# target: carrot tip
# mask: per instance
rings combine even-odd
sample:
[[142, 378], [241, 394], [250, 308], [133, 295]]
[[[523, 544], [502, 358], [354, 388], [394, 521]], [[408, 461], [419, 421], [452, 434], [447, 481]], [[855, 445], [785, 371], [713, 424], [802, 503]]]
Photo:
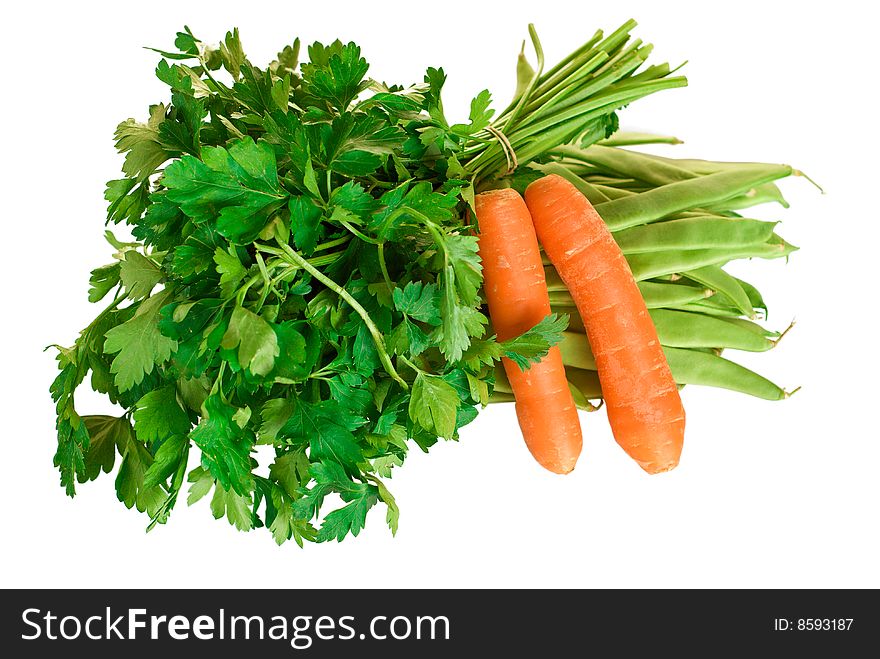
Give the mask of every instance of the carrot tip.
[[670, 471], [678, 466], [679, 462], [678, 459], [664, 463], [644, 462], [638, 463], [641, 468], [650, 475], [653, 475]]
[[541, 466], [553, 473], [561, 475], [565, 475], [571, 473], [575, 468], [579, 456], [570, 457], [563, 460], [557, 460], [539, 459], [538, 456], [534, 456]]

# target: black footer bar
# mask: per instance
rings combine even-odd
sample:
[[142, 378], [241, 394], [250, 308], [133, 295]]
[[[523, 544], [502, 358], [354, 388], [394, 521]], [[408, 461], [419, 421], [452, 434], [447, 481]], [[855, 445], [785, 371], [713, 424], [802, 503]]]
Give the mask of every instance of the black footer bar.
[[601, 648], [617, 648], [616, 656], [628, 656], [632, 651], [673, 648], [680, 654], [704, 656], [717, 650], [796, 649], [842, 651], [880, 640], [880, 602], [876, 591], [858, 590], [211, 590], [3, 590], [0, 623], [2, 648], [84, 650], [91, 657], [119, 657], [120, 650], [132, 657], [170, 651], [185, 656], [183, 652], [238, 648], [264, 657], [337, 656], [344, 651], [360, 652], [363, 656], [411, 656], [414, 651], [431, 656], [481, 648], [521, 656], [534, 652], [540, 657], [556, 650], [597, 651]]

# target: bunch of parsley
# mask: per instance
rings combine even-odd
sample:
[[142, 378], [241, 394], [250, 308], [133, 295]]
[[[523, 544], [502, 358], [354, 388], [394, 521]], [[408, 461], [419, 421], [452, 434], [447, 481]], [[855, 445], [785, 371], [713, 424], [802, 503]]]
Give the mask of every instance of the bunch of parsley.
[[[298, 66], [298, 43], [284, 49], [265, 70], [248, 63], [236, 31], [217, 49], [205, 45], [187, 31], [178, 34], [175, 52], [165, 52], [155, 74], [171, 88], [171, 104], [151, 106], [148, 121], [125, 120], [115, 131], [126, 177], [108, 183], [109, 222], [129, 224], [136, 242], [120, 242], [108, 231], [115, 262], [92, 271], [90, 301], [113, 300], [59, 357], [61, 372], [50, 389], [57, 404], [58, 449], [55, 460], [67, 491], [112, 469], [118, 455], [118, 499], [164, 524], [187, 480], [190, 504], [212, 492], [211, 511], [244, 531], [265, 525], [277, 541], [329, 540], [358, 534], [371, 507], [382, 500], [392, 532], [398, 527], [398, 507], [384, 482], [403, 461], [412, 442], [425, 451], [441, 438], [452, 440], [489, 400], [494, 362], [503, 353], [526, 366], [556, 342], [565, 323], [553, 316], [521, 337], [501, 344], [488, 334], [480, 297], [481, 271], [476, 240], [462, 224], [472, 186], [454, 166], [456, 150], [489, 122], [488, 93], [475, 99], [469, 125], [437, 126], [443, 71], [430, 69], [424, 84], [401, 89], [366, 79], [368, 66], [355, 43], [309, 46], [309, 61]], [[90, 371], [92, 387], [126, 410], [122, 416], [79, 416], [74, 406], [73, 393]], [[344, 505], [324, 515], [318, 530], [312, 524], [330, 493], [339, 495]], [[274, 447], [274, 460], [262, 470], [252, 452], [261, 443]], [[189, 452], [198, 449], [201, 465], [188, 471]], [[232, 84], [220, 83], [212, 72], [223, 68]]]
[[[615, 109], [654, 91], [684, 84], [663, 65], [634, 74], [651, 49], [637, 41], [628, 46], [631, 21], [604, 39], [600, 33], [543, 76], [543, 52], [532, 29], [539, 70], [520, 62], [517, 98], [494, 122], [487, 90], [473, 99], [467, 123], [447, 122], [441, 98], [443, 69], [429, 69], [420, 85], [390, 86], [368, 78], [368, 65], [355, 43], [311, 44], [307, 62], [299, 62], [299, 41], [287, 47], [263, 70], [247, 61], [236, 29], [216, 48], [200, 41], [187, 29], [177, 35], [174, 51], [164, 51], [155, 74], [170, 87], [170, 103], [151, 106], [147, 121], [126, 120], [116, 128], [116, 148], [125, 155], [122, 178], [107, 184], [108, 223], [126, 225], [134, 241], [122, 241], [107, 230], [115, 260], [92, 271], [89, 300], [110, 302], [69, 348], [58, 347], [60, 373], [50, 388], [57, 407], [58, 448], [54, 460], [67, 493], [117, 466], [116, 487], [120, 501], [150, 515], [150, 526], [166, 522], [187, 481], [189, 504], [211, 494], [211, 511], [243, 531], [266, 526], [278, 543], [336, 540], [360, 533], [369, 510], [381, 500], [394, 533], [400, 512], [384, 481], [402, 464], [412, 443], [426, 451], [440, 439], [452, 439], [491, 400], [495, 364], [504, 355], [525, 369], [559, 340], [568, 320], [551, 315], [519, 337], [500, 343], [492, 336], [480, 296], [482, 280], [477, 240], [469, 224], [475, 189], [505, 175], [517, 186], [540, 174], [527, 166], [561, 143], [599, 140], [616, 129]], [[73, 393], [90, 373], [90, 386], [125, 411], [121, 416], [78, 415]], [[259, 465], [254, 454], [260, 444], [275, 454], [270, 464]], [[322, 507], [331, 493], [341, 505], [326, 513]]]

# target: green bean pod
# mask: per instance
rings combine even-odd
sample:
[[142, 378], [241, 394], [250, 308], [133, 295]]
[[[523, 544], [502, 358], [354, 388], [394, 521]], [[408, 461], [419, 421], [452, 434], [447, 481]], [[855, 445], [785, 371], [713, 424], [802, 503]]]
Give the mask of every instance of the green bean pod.
[[678, 348], [664, 348], [664, 352], [676, 382], [683, 385], [688, 384], [717, 387], [739, 392], [767, 400], [781, 400], [790, 396], [785, 390], [766, 378], [734, 362], [715, 354]]
[[755, 286], [741, 279], [737, 278], [737, 281], [747, 295], [749, 299], [752, 308], [756, 310], [762, 310], [766, 319], [768, 310], [761, 294]]
[[791, 167], [784, 165], [750, 165], [673, 183], [652, 189], [641, 194], [614, 200], [599, 205], [596, 209], [612, 231], [657, 221], [672, 213], [695, 208], [715, 205], [743, 194], [756, 187], [790, 175], [792, 171]]
[[[713, 352], [664, 346], [663, 350], [676, 383], [682, 385], [692, 384], [727, 389], [769, 400], [780, 400], [789, 396], [782, 388], [760, 375]], [[595, 360], [584, 335], [566, 332], [559, 345], [567, 372], [569, 368], [596, 371]]]
[[670, 347], [691, 348], [735, 349], [753, 352], [764, 352], [774, 347], [774, 342], [750, 328], [721, 318], [698, 313], [665, 309], [656, 309], [649, 312], [657, 330], [661, 345]]
[[568, 380], [570, 389], [574, 392], [576, 392], [575, 397], [577, 405], [577, 393], [587, 403], [582, 407], [591, 411], [596, 408], [588, 402], [591, 400], [597, 400], [603, 397], [600, 383], [597, 372], [593, 371], [570, 368], [566, 368], [566, 376]]
[[[660, 163], [671, 165], [684, 169], [698, 175], [708, 175], [724, 171], [734, 171], [740, 169], [764, 165], [766, 163], [752, 162], [718, 161], [713, 161], [701, 159], [683, 158], [674, 158], [653, 154], [641, 154]], [[610, 146], [603, 141], [602, 145]]]
[[532, 163], [530, 167], [539, 171], [545, 175], [555, 174], [563, 177], [575, 186], [594, 206], [609, 201], [611, 198], [607, 196], [596, 186], [586, 181], [574, 173], [568, 168], [561, 164], [557, 163], [540, 164]]
[[725, 322], [737, 325], [765, 338], [770, 339], [777, 338], [781, 336], [780, 332], [770, 330], [757, 323], [741, 318], [727, 318]]
[[614, 238], [625, 255], [670, 250], [685, 250], [719, 248], [735, 248], [765, 242], [771, 238], [774, 228], [777, 223], [750, 219], [721, 218], [716, 216], [703, 216], [664, 221], [631, 228], [616, 232]]
[[511, 403], [515, 402], [515, 398], [512, 392], [503, 392], [496, 388], [490, 396], [488, 402], [489, 404], [504, 403]]
[[[714, 294], [713, 290], [694, 286], [653, 282], [639, 282], [638, 286], [648, 309], [664, 308], [676, 305], [681, 305], [707, 298]], [[572, 308], [576, 306], [571, 296], [563, 285], [562, 290], [549, 290], [550, 304], [556, 308]]]
[[609, 186], [597, 183], [594, 183], [593, 187], [611, 200], [632, 196], [639, 193], [632, 191], [621, 188]]
[[696, 270], [680, 273], [685, 277], [726, 297], [747, 317], [755, 317], [754, 308], [750, 298], [738, 280], [727, 273], [719, 266], [705, 266]]
[[741, 312], [739, 309], [728, 302], [725, 296], [716, 295], [708, 298], [683, 305], [670, 307], [679, 310], [686, 311], [690, 311], [728, 318], [737, 318], [741, 316]]
[[[603, 398], [598, 376], [595, 371], [567, 368], [566, 375], [571, 393], [575, 404], [578, 409], [591, 412], [598, 408], [589, 401]], [[489, 403], [510, 402], [515, 402], [515, 397], [510, 384], [502, 367], [498, 366], [495, 370], [495, 388], [490, 398]]]
[[785, 257], [798, 249], [774, 234], [770, 241], [763, 243], [731, 249], [702, 249], [629, 255], [627, 259], [636, 281], [641, 281], [659, 276], [690, 271], [709, 265], [720, 265], [736, 260], [750, 258], [760, 258], [769, 259]]
[[[762, 352], [772, 349], [775, 344], [770, 337], [776, 335], [754, 324], [744, 325], [731, 318], [725, 318], [692, 311], [669, 309], [654, 309], [649, 311], [657, 332], [660, 344], [667, 347], [720, 349], [734, 349], [752, 352]], [[563, 340], [568, 342], [565, 349], [571, 352], [573, 359], [585, 360], [577, 365], [594, 364], [592, 356], [582, 355], [576, 351], [576, 341], [582, 341], [585, 330], [583, 322], [577, 313], [569, 308], [570, 320], [568, 331], [572, 334], [582, 335], [580, 339], [566, 335]], [[553, 310], [562, 313], [563, 309], [554, 306]]]
[[778, 203], [784, 208], [788, 208], [790, 205], [784, 197], [781, 191], [777, 185], [773, 183], [766, 183], [755, 187], [745, 193], [732, 198], [710, 207], [730, 211], [740, 210], [767, 203]]
[[699, 175], [669, 162], [662, 162], [645, 154], [629, 150], [598, 145], [593, 145], [585, 149], [568, 145], [552, 150], [551, 155], [567, 157], [589, 163], [602, 170], [658, 186], [694, 178]]

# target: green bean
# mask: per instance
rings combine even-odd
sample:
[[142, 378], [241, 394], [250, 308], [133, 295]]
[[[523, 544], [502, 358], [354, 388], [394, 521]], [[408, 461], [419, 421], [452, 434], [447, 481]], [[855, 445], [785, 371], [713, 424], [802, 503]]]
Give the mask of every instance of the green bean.
[[729, 216], [721, 214], [719, 211], [710, 211], [707, 209], [692, 209], [671, 214], [665, 217], [664, 220], [670, 220], [709, 217], [715, 219], [729, 219]]
[[551, 154], [580, 160], [627, 178], [633, 178], [657, 186], [695, 178], [698, 175], [674, 164], [659, 161], [649, 155], [623, 149], [596, 145], [583, 149], [570, 145], [566, 145], [553, 150]]
[[750, 162], [712, 161], [700, 159], [678, 158], [674, 158], [653, 154], [642, 154], [661, 163], [678, 167], [702, 176], [717, 173], [723, 171], [732, 171], [740, 169], [766, 165], [768, 163]]
[[743, 194], [718, 204], [716, 208], [722, 208], [726, 210], [739, 210], [755, 206], [766, 203], [779, 203], [783, 208], [788, 208], [789, 204], [782, 194], [781, 190], [773, 183], [767, 183], [755, 187]]
[[[772, 349], [775, 343], [767, 337], [767, 332], [758, 326], [759, 330], [733, 322], [728, 319], [696, 312], [667, 309], [654, 309], [649, 312], [656, 328], [659, 340], [663, 347], [717, 349], [734, 349], [752, 352], [762, 352]], [[569, 311], [570, 317], [568, 332], [564, 338], [564, 346], [560, 348], [573, 359], [578, 360], [576, 365], [580, 367], [593, 363], [592, 356], [588, 357], [576, 345], [577, 340], [567, 334], [580, 335], [583, 344], [584, 323], [576, 311]]]
[[741, 279], [737, 279], [737, 281], [748, 296], [751, 305], [753, 309], [759, 309], [763, 311], [766, 320], [768, 310], [767, 306], [760, 292], [751, 284]]
[[[565, 158], [552, 161], [562, 166], [572, 173], [579, 177], [585, 177], [597, 173], [596, 168], [584, 162], [572, 160]], [[530, 163], [529, 166], [536, 169], [540, 169], [540, 163]]]
[[753, 352], [764, 352], [775, 346], [772, 341], [750, 328], [720, 318], [698, 313], [665, 309], [657, 309], [649, 312], [656, 328], [661, 345], [680, 348], [702, 348], [735, 349]]
[[641, 281], [663, 275], [686, 272], [709, 265], [719, 265], [735, 260], [749, 258], [762, 258], [769, 259], [787, 256], [797, 249], [774, 234], [769, 242], [732, 249], [703, 249], [680, 251], [673, 251], [630, 255], [626, 257], [636, 280]]
[[558, 163], [552, 162], [544, 165], [532, 163], [531, 167], [546, 175], [555, 174], [563, 177], [571, 183], [594, 205], [609, 201], [609, 197], [599, 190], [592, 184], [577, 176], [564, 166]]
[[[544, 270], [547, 289], [550, 293], [557, 292], [562, 292], [567, 294], [568, 290], [558, 273], [553, 266], [549, 264], [549, 259], [544, 261]], [[542, 259], [546, 259], [546, 256], [542, 253]]]
[[[784, 390], [765, 378], [736, 363], [721, 357], [713, 352], [663, 346], [664, 352], [675, 382], [681, 385], [691, 384], [724, 388], [769, 400], [780, 400], [789, 396]], [[588, 342], [583, 335], [565, 332], [559, 345], [567, 373], [573, 368], [596, 372], [596, 364]]]
[[597, 210], [611, 230], [615, 231], [659, 220], [672, 213], [715, 204], [735, 197], [765, 183], [790, 175], [792, 168], [782, 165], [755, 165], [709, 175], [661, 186], [638, 195], [614, 200], [598, 205]]
[[737, 279], [728, 274], [720, 266], [705, 266], [705, 267], [682, 273], [684, 277], [713, 290], [725, 296], [745, 315], [749, 317], [754, 317], [754, 308], [748, 295]]
[[596, 183], [594, 183], [593, 186], [611, 200], [632, 196], [639, 193], [628, 190]]
[[762, 376], [736, 363], [714, 354], [678, 348], [663, 348], [676, 383], [710, 386], [732, 390], [767, 400], [781, 400], [790, 396], [785, 390]]
[[682, 140], [672, 136], [657, 135], [645, 133], [618, 131], [610, 137], [603, 140], [599, 143], [605, 146], [612, 146], [616, 147], [655, 144], [667, 144], [674, 145], [683, 144]]
[[506, 392], [502, 392], [497, 389], [489, 396], [489, 404], [504, 403], [511, 403], [515, 402], [515, 398], [512, 393]]
[[[604, 121], [604, 117], [614, 110], [652, 93], [686, 85], [686, 78], [677, 76], [635, 85], [616, 84], [607, 91], [596, 95], [543, 120], [517, 126], [517, 137], [508, 136], [520, 162], [527, 162], [560, 143], [565, 143], [584, 131], [584, 126], [591, 121]], [[500, 157], [495, 152], [477, 167], [476, 158], [468, 162], [466, 166], [472, 171], [484, 171]]]
[[618, 178], [598, 170], [584, 177], [595, 185], [603, 185], [607, 187], [613, 187], [617, 189], [623, 189], [629, 192], [637, 193], [646, 191], [644, 184], [634, 179], [628, 178]]
[[[710, 352], [675, 348], [663, 348], [675, 382], [681, 387], [688, 385], [708, 386], [725, 389], [767, 400], [776, 401], [788, 398], [791, 394], [766, 378], [736, 363]], [[583, 369], [566, 362], [566, 374], [570, 383], [584, 382], [582, 390], [585, 397], [595, 399], [601, 395], [601, 389], [587, 389], [587, 385], [593, 380], [595, 369]]]
[[737, 325], [758, 335], [769, 339], [774, 338], [778, 339], [781, 335], [780, 332], [770, 330], [757, 323], [741, 318], [728, 318], [725, 322]]
[[665, 221], [631, 228], [616, 232], [614, 238], [625, 255], [668, 250], [686, 250], [716, 248], [732, 248], [764, 242], [770, 238], [776, 223], [749, 219], [722, 218], [707, 216]]
[[[675, 305], [680, 305], [704, 299], [712, 295], [714, 291], [700, 287], [687, 285], [655, 282], [639, 282], [638, 286], [648, 309], [663, 308]], [[557, 308], [562, 312], [564, 308], [574, 308], [575, 304], [570, 294], [562, 285], [564, 290], [550, 290], [549, 294], [551, 307]]]
[[699, 313], [731, 319], [740, 317], [741, 313], [737, 308], [729, 305], [715, 302], [710, 298], [706, 300], [679, 306], [669, 307], [676, 310], [697, 312]]
[[676, 304], [685, 304], [710, 297], [713, 293], [711, 289], [680, 284], [653, 282], [642, 281], [637, 284], [648, 308], [664, 308]]
[[548, 291], [551, 308], [573, 308], [576, 306], [570, 294], [566, 291]]
[[[591, 403], [589, 399], [598, 399], [602, 397], [597, 373], [593, 371], [567, 369], [566, 375], [569, 379], [569, 387], [575, 404], [579, 409], [587, 411], [596, 411], [596, 406]], [[495, 389], [489, 402], [515, 402], [513, 391], [503, 367], [498, 365], [495, 370]]]
[[[570, 388], [576, 389], [587, 403], [580, 408], [582, 409], [595, 410], [596, 408], [589, 403], [589, 400], [594, 400], [602, 398], [602, 392], [598, 374], [594, 371], [570, 368], [566, 368], [566, 375]], [[579, 404], [576, 396], [576, 404]]]
[[551, 304], [551, 311], [561, 314], [565, 313], [569, 315], [569, 322], [567, 328], [568, 331], [579, 334], [585, 334], [586, 330], [583, 321], [576, 308], [570, 307], [553, 307]]
[[[798, 249], [774, 233], [767, 242], [743, 246], [733, 249], [728, 248], [714, 249], [672, 250], [640, 254], [630, 254], [625, 256], [637, 281], [642, 281], [670, 275], [679, 275], [685, 272], [712, 265], [721, 265], [730, 261], [749, 258], [759, 258], [770, 259], [786, 257]], [[542, 250], [542, 262], [545, 267], [545, 277], [548, 283], [548, 289], [560, 290], [564, 287], [556, 271], [549, 268], [553, 265]]]
[[503, 367], [499, 365], [495, 369], [495, 383], [494, 390], [498, 392], [513, 394], [513, 391]]
[[[559, 344], [559, 348], [562, 354], [563, 362], [568, 366], [594, 371], [596, 370], [596, 364], [595, 359], [586, 336], [582, 333], [570, 331], [565, 331]], [[571, 319], [580, 321], [580, 318], [574, 313]]]

